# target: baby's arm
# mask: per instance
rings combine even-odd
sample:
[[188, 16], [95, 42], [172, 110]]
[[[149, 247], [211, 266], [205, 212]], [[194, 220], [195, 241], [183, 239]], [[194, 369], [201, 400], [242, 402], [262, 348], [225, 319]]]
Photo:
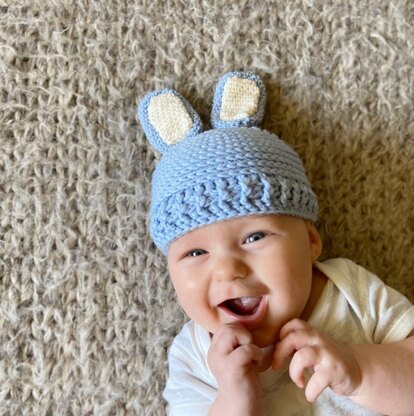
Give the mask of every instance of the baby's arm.
[[387, 344], [381, 344], [351, 345], [354, 355], [360, 366], [361, 370], [362, 378], [360, 386], [356, 393], [351, 399], [363, 406], [373, 409], [390, 416], [412, 416], [414, 407], [414, 333], [409, 337], [403, 341]]
[[330, 387], [336, 394], [346, 396], [363, 406], [390, 416], [412, 415], [414, 404], [414, 398], [412, 394], [414, 390], [414, 337], [410, 337], [402, 341], [388, 344], [344, 345], [336, 342], [328, 335], [312, 327], [304, 321], [296, 319], [287, 323], [281, 330], [280, 337], [281, 341], [276, 348], [272, 365], [274, 369], [280, 368], [288, 357], [293, 357], [289, 369], [293, 381], [300, 387], [305, 387], [304, 371], [309, 368], [314, 372], [306, 386], [305, 394], [309, 401], [314, 401], [326, 387]]
[[262, 351], [252, 343], [252, 338], [250, 333], [242, 327], [237, 325], [223, 325], [213, 336], [212, 343], [208, 355], [208, 364], [216, 379], [218, 386], [218, 392], [217, 397], [210, 409], [209, 416], [218, 415], [257, 416], [262, 414], [261, 409], [260, 398], [262, 389], [260, 384], [258, 368], [262, 360]]

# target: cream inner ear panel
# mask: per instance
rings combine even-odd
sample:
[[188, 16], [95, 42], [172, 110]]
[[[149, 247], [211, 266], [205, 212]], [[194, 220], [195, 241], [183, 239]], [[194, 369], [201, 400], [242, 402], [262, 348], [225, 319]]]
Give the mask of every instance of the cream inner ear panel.
[[181, 140], [193, 126], [193, 122], [181, 100], [175, 94], [162, 94], [152, 98], [148, 107], [148, 118], [150, 122], [159, 135], [166, 144], [171, 145], [175, 144]]
[[229, 121], [253, 116], [258, 110], [260, 91], [256, 83], [252, 80], [235, 77], [229, 80], [225, 85], [222, 98], [222, 105], [220, 111], [220, 119], [223, 121]]

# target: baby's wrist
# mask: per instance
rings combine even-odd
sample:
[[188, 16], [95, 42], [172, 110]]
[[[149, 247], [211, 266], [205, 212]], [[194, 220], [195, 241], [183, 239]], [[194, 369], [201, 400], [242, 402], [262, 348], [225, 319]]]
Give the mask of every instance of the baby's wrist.
[[249, 381], [242, 382], [244, 381], [240, 380], [232, 385], [220, 386], [219, 384], [218, 393], [220, 396], [237, 399], [241, 397], [245, 398], [247, 400], [260, 400], [262, 389], [260, 385], [254, 385], [256, 384]]
[[228, 390], [221, 389], [219, 388], [217, 396], [209, 411], [209, 416], [217, 415], [236, 416], [262, 416], [262, 411], [260, 397], [262, 396], [255, 391], [246, 391], [242, 389]]

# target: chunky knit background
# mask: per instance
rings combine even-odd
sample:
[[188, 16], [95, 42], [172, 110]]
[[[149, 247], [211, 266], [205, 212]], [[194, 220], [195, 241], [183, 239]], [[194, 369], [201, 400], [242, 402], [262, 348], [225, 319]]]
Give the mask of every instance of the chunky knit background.
[[412, 0], [331, 0], [239, 2], [169, 0], [91, 1], [0, 0], [0, 415], [163, 415], [165, 408], [160, 396], [166, 377], [166, 350], [185, 318], [175, 300], [163, 260], [147, 236], [150, 180], [156, 158], [134, 116], [137, 103], [144, 93], [155, 88], [173, 87], [185, 95], [207, 122], [215, 84], [223, 73], [237, 69], [257, 71], [265, 81], [269, 99], [263, 127], [283, 137], [302, 157], [320, 204], [320, 227], [325, 243], [325, 257], [346, 256], [370, 269], [414, 301], [414, 164], [414, 6]]

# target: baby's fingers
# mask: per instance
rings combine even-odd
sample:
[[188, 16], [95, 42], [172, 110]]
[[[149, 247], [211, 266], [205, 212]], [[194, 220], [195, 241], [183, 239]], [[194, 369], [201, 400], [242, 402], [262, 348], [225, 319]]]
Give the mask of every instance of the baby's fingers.
[[281, 340], [282, 340], [287, 337], [290, 333], [297, 331], [304, 331], [311, 330], [314, 328], [306, 322], [300, 319], [296, 318], [288, 322], [281, 328], [280, 333], [279, 335]]
[[275, 370], [279, 369], [288, 358], [292, 356], [295, 352], [300, 350], [307, 346], [311, 346], [316, 343], [312, 332], [308, 330], [298, 330], [288, 334], [284, 339], [277, 344], [274, 354], [272, 364], [272, 368]]
[[303, 388], [305, 385], [305, 373], [307, 369], [311, 370], [313, 374], [307, 384], [305, 394], [308, 401], [314, 402], [323, 391], [325, 388], [329, 387], [332, 380], [328, 372], [322, 368], [318, 368], [318, 371], [313, 371], [319, 364], [322, 358], [322, 351], [317, 347], [305, 347], [294, 355], [289, 368], [289, 372], [292, 379], [298, 387]]
[[246, 344], [239, 347], [235, 350], [229, 355], [229, 359], [235, 367], [244, 367], [253, 364], [258, 366], [261, 364], [263, 357], [263, 353], [260, 348], [253, 344]]
[[227, 355], [233, 352], [237, 348], [242, 345], [246, 345], [252, 343], [252, 335], [246, 329], [241, 326], [233, 324], [228, 324], [221, 327], [213, 337], [212, 342], [212, 346], [215, 351], [216, 349], [218, 353], [222, 355]]
[[324, 371], [320, 371], [314, 373], [308, 382], [305, 392], [306, 397], [309, 402], [314, 402], [325, 389], [330, 386], [331, 382], [331, 378], [328, 372]]
[[316, 348], [312, 347], [305, 347], [298, 351], [293, 357], [289, 367], [289, 373], [291, 378], [295, 383], [298, 387], [303, 388], [305, 385], [305, 371], [308, 369], [312, 369], [319, 362], [320, 358], [320, 352]]
[[225, 367], [230, 368], [239, 368], [247, 367], [252, 364], [257, 365], [261, 365], [263, 353], [260, 348], [252, 343], [252, 335], [246, 329], [239, 325], [232, 324], [223, 325], [213, 336], [212, 343], [207, 356], [208, 362], [210, 367], [214, 373], [223, 372]]

